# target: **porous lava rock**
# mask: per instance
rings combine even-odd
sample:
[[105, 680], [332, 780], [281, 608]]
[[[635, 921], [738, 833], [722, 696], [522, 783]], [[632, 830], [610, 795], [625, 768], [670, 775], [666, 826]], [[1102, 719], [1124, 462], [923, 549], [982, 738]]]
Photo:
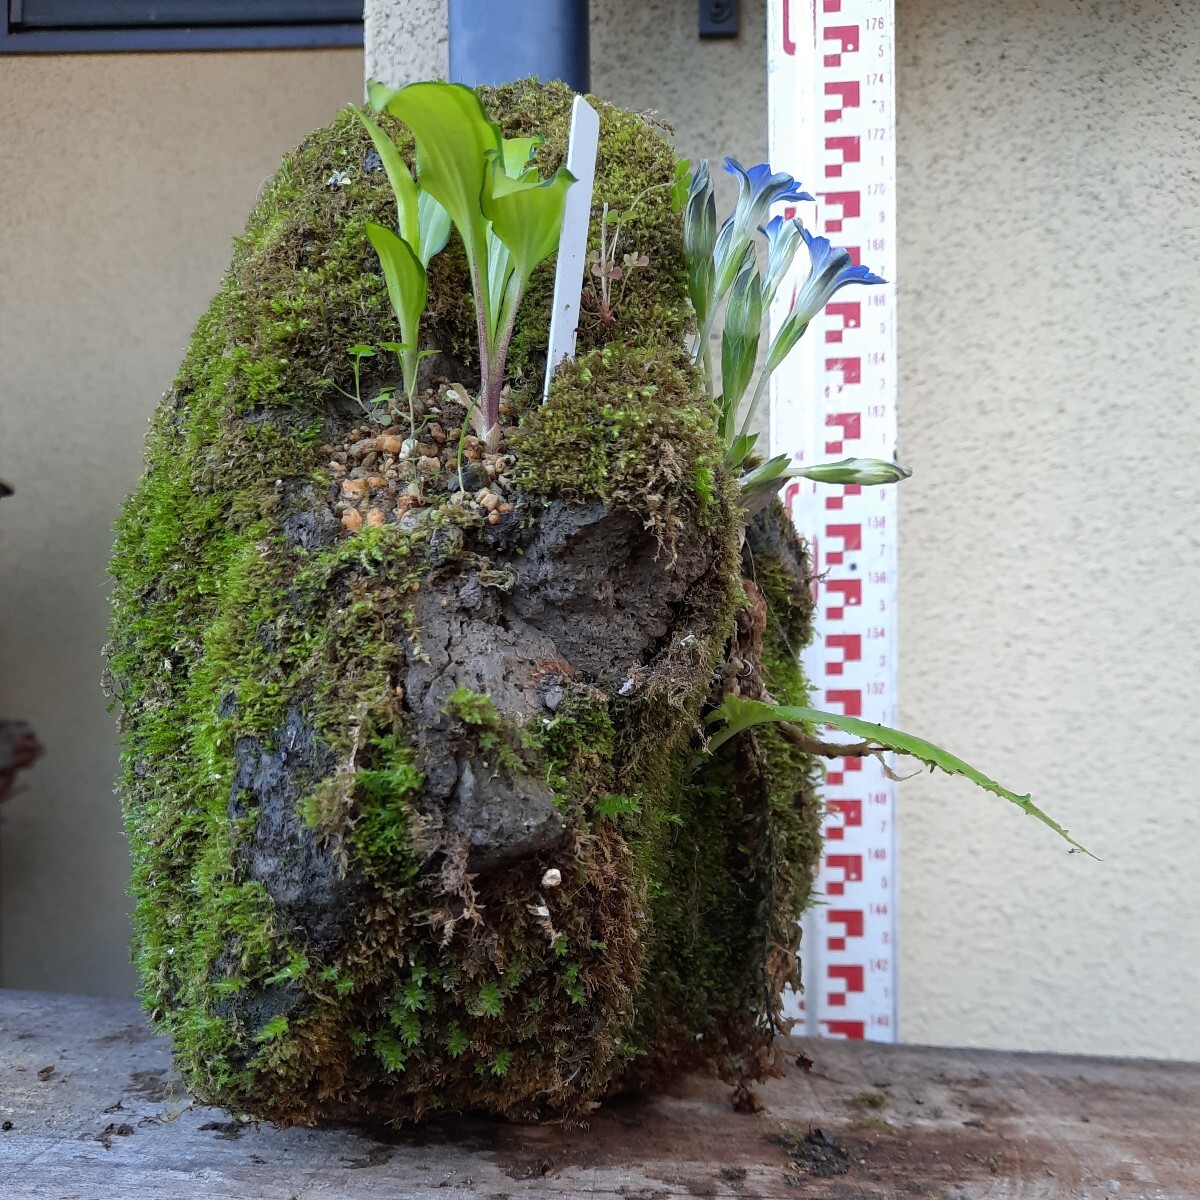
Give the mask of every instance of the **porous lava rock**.
[[[376, 399], [399, 375], [379, 351], [354, 384], [349, 346], [394, 341], [397, 332], [364, 222], [395, 222], [392, 192], [365, 133], [349, 112], [305, 140], [263, 190], [229, 270], [152, 422], [145, 475], [119, 519], [109, 670], [123, 737], [122, 801], [134, 861], [135, 951], [146, 1009], [173, 1040], [183, 1076], [201, 1100], [285, 1124], [329, 1118], [408, 1120], [442, 1109], [579, 1119], [602, 1097], [704, 1063], [743, 1083], [772, 1073], [781, 988], [795, 976], [796, 919], [807, 900], [818, 843], [812, 761], [775, 729], [759, 726], [704, 757], [703, 713], [732, 690], [798, 705], [807, 697], [796, 655], [809, 636], [808, 564], [778, 505], [745, 527], [716, 437], [714, 412], [683, 347], [690, 328], [679, 217], [667, 199], [677, 160], [661, 127], [596, 100], [602, 118], [595, 201], [623, 214], [625, 243], [646, 256], [608, 320], [586, 304], [577, 353], [540, 403], [553, 264], [539, 268], [522, 308], [510, 364], [504, 442], [493, 455], [465, 432], [465, 397], [478, 383], [466, 266], [457, 239], [431, 263], [426, 365], [416, 436]], [[480, 93], [505, 135], [544, 134], [537, 165], [548, 171], [563, 160], [572, 94], [561, 86], [526, 83]], [[404, 153], [412, 151], [403, 126], [384, 120]]]

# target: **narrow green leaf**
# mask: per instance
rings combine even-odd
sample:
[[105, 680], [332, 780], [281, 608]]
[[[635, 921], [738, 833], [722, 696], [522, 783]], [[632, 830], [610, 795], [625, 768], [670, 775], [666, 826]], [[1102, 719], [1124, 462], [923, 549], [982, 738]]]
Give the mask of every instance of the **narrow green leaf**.
[[724, 721], [726, 726], [709, 740], [707, 749], [710, 753], [734, 736], [755, 725], [768, 722], [783, 722], [832, 727], [861, 738], [880, 748], [917, 758], [929, 767], [964, 776], [982, 789], [1008, 800], [1055, 832], [1075, 848], [1095, 858], [1084, 846], [1069, 836], [1068, 831], [1034, 804], [1030, 794], [1020, 795], [1004, 787], [954, 755], [926, 740], [876, 723], [805, 707], [775, 705], [729, 696], [705, 718], [709, 722]]
[[721, 356], [723, 397], [720, 435], [727, 441], [732, 433], [737, 410], [753, 376], [762, 326], [762, 284], [753, 247], [746, 246], [741, 265], [730, 291], [722, 335]]
[[406, 163], [390, 137], [359, 109], [353, 108], [353, 112], [367, 130], [384, 167], [396, 199], [398, 216], [398, 229], [401, 237], [412, 247], [418, 247], [420, 238], [418, 194], [416, 185]]
[[758, 434], [741, 434], [729, 446], [726, 452], [726, 462], [735, 469], [741, 465], [753, 449], [758, 439]]
[[367, 222], [366, 229], [368, 239], [378, 254], [392, 305], [400, 324], [405, 352], [400, 354], [406, 389], [410, 397], [415, 386], [419, 326], [427, 301], [427, 277], [425, 269], [409, 244], [392, 230], [373, 222]]
[[691, 179], [691, 161], [687, 159], [682, 159], [677, 162], [672, 182], [669, 189], [669, 194], [672, 211], [676, 213], [681, 212], [689, 194]]

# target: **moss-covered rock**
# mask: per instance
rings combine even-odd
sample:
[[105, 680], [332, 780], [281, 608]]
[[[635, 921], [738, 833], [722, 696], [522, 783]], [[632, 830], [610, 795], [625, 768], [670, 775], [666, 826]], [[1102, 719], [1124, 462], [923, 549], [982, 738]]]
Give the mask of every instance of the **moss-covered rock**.
[[[535, 274], [514, 341], [508, 450], [489, 465], [457, 430], [465, 412], [433, 377], [422, 404], [429, 444], [419, 459], [395, 453], [399, 433], [372, 424], [352, 402], [350, 345], [394, 340], [393, 319], [363, 223], [394, 220], [392, 195], [365, 132], [348, 113], [306, 140], [264, 189], [226, 277], [152, 423], [145, 476], [119, 520], [110, 667], [124, 737], [122, 795], [134, 861], [137, 960], [146, 1008], [173, 1037], [181, 1070], [200, 1098], [283, 1123], [361, 1114], [408, 1119], [441, 1108], [577, 1117], [607, 1093], [703, 1060], [742, 1080], [769, 1073], [780, 988], [793, 976], [797, 924], [818, 846], [811, 762], [774, 731], [751, 730], [695, 771], [704, 709], [737, 679], [794, 704], [805, 696], [794, 654], [809, 636], [804, 557], [778, 508], [759, 518], [745, 536], [707, 402], [681, 347], [689, 326], [679, 221], [664, 196], [677, 161], [662, 133], [642, 118], [596, 101], [602, 117], [596, 200], [626, 214], [628, 244], [648, 256], [608, 321], [584, 317], [578, 354], [539, 407], [552, 268]], [[462, 253], [453, 244], [433, 262], [427, 336], [449, 381], [472, 387], [474, 325]], [[505, 134], [543, 133], [542, 166], [563, 158], [571, 94], [562, 87], [524, 84], [483, 94]], [[360, 393], [368, 401], [396, 376], [382, 355], [365, 361]], [[491, 506], [471, 502], [466, 476], [493, 480]]]

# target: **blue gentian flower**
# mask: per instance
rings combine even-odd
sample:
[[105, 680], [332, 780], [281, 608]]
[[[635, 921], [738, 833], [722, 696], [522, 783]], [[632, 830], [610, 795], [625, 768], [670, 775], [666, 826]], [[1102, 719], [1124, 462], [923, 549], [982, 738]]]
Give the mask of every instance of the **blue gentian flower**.
[[730, 156], [724, 160], [724, 168], [738, 179], [739, 195], [733, 218], [734, 224], [747, 233], [761, 225], [772, 205], [783, 202], [811, 201], [815, 198], [803, 190], [792, 176], [786, 173], [773, 173], [768, 164], [758, 164], [747, 169]]
[[871, 272], [867, 267], [853, 264], [850, 253], [843, 247], [833, 247], [827, 238], [814, 236], [802, 228], [801, 233], [809, 250], [811, 261], [809, 276], [793, 303], [793, 309], [806, 313], [808, 321], [820, 312], [838, 290], [848, 284], [881, 284], [887, 281]]
[[780, 364], [806, 330], [807, 326], [841, 288], [849, 284], [881, 284], [887, 282], [864, 266], [854, 265], [847, 249], [832, 246], [828, 239], [811, 235], [806, 229], [800, 229], [810, 254], [811, 264], [808, 277], [793, 299], [789, 313], [770, 348], [764, 369], [768, 374]]
[[772, 205], [784, 201], [813, 200], [812, 196], [800, 189], [793, 177], [785, 173], [773, 173], [767, 164], [760, 164], [747, 169], [730, 156], [724, 162], [725, 169], [738, 178], [739, 195], [734, 212], [722, 225], [717, 236], [714, 255], [716, 267], [715, 300], [719, 302], [729, 290], [740, 267], [745, 248], [751, 241], [755, 230], [760, 227]]
[[800, 243], [804, 225], [797, 217], [788, 219], [781, 216], [774, 216], [760, 231], [766, 237], [768, 245], [768, 257], [763, 292], [765, 306], [769, 306], [780, 284], [788, 272]]

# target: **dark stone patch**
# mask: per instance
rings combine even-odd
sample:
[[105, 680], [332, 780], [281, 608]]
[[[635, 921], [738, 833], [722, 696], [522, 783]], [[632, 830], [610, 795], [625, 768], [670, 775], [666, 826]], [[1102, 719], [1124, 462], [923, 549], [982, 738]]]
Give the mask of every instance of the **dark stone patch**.
[[292, 706], [269, 746], [256, 737], [241, 737], [234, 745], [236, 772], [230, 793], [229, 814], [235, 820], [256, 811], [256, 825], [241, 853], [248, 878], [261, 881], [282, 914], [295, 925], [314, 947], [324, 949], [337, 945], [343, 937], [358, 883], [344, 874], [330, 845], [320, 843], [314, 831], [303, 825], [296, 808], [304, 794], [334, 770], [335, 758], [330, 750], [318, 742], [311, 723], [298, 707]]

